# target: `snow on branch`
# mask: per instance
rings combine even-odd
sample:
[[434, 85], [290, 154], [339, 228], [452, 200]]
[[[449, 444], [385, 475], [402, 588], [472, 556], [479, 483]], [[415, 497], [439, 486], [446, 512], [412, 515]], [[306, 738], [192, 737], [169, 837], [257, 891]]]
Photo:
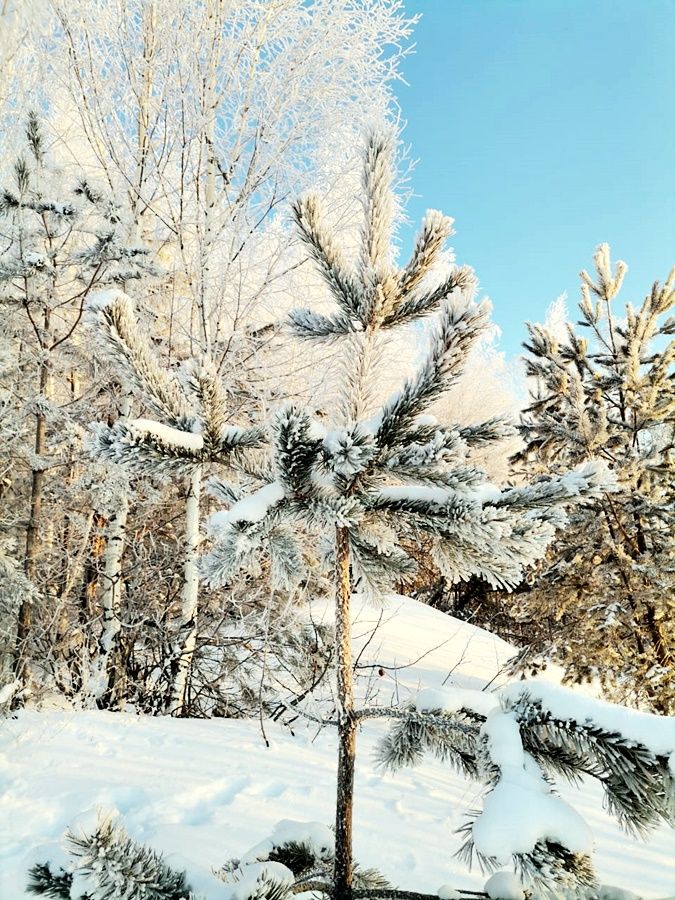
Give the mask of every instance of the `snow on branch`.
[[139, 419], [131, 422], [120, 420], [110, 426], [97, 423], [91, 426], [88, 448], [97, 457], [119, 464], [140, 475], [189, 474], [202, 462], [202, 435], [185, 432], [149, 420]]
[[[622, 708], [542, 681], [513, 683], [491, 693], [453, 687], [421, 691], [406, 709], [380, 712], [397, 720], [379, 747], [379, 762], [389, 769], [418, 764], [428, 751], [461, 771], [469, 778], [488, 781], [490, 787], [482, 810], [460, 830], [467, 836], [460, 854], [469, 862], [475, 852], [483, 865], [493, 869], [515, 861], [523, 875], [550, 888], [552, 882], [564, 889], [595, 884], [591, 861], [592, 835], [583, 819], [554, 793], [552, 776], [560, 776], [576, 784], [582, 774], [597, 779], [604, 788], [610, 810], [625, 828], [643, 834], [662, 823], [675, 825], [675, 719]], [[362, 718], [372, 717], [376, 712], [365, 710]]]
[[424, 412], [429, 403], [438, 396], [459, 376], [467, 354], [475, 339], [486, 326], [489, 308], [487, 303], [478, 304], [462, 296], [443, 302], [439, 319], [432, 336], [430, 349], [416, 376], [408, 380], [402, 389], [385, 403], [381, 413], [377, 437], [378, 443], [384, 447], [390, 447], [407, 438], [406, 431], [414, 422], [415, 417]]
[[502, 493], [495, 505], [514, 508], [532, 508], [538, 506], [549, 506], [554, 504], [595, 498], [615, 489], [617, 483], [612, 473], [603, 461], [592, 461], [583, 464], [559, 478], [547, 478], [522, 487], [514, 488]]
[[181, 430], [156, 421], [143, 418], [128, 420], [128, 426], [132, 432], [139, 435], [150, 436], [157, 439], [162, 444], [175, 450], [185, 450], [195, 454], [203, 450], [204, 442], [202, 434]]
[[151, 349], [147, 337], [139, 331], [132, 299], [121, 290], [112, 289], [92, 294], [88, 302], [89, 317], [94, 323], [94, 333], [111, 360], [120, 367], [128, 381], [145, 397], [154, 414], [175, 426], [184, 426], [189, 416], [189, 409], [185, 395], [178, 381], [162, 367]]
[[262, 487], [256, 491], [236, 501], [229, 510], [216, 512], [208, 520], [209, 531], [216, 534], [230, 527], [234, 524], [242, 522], [255, 523], [260, 522], [268, 515], [270, 508], [281, 502], [284, 497], [284, 487], [278, 482], [273, 482]]
[[570, 870], [570, 888], [581, 884], [595, 884], [590, 859], [593, 846], [592, 834], [582, 817], [568, 804], [555, 794], [540, 768], [524, 751], [518, 719], [511, 713], [495, 710], [487, 718], [481, 732], [482, 751], [486, 754], [488, 767], [493, 773], [494, 785], [485, 799], [482, 811], [473, 823], [469, 843], [484, 862], [495, 868], [509, 864], [515, 857], [523, 868], [531, 868], [535, 876], [540, 875], [537, 857], [550, 848], [550, 866], [557, 869], [557, 881], [564, 884], [567, 866]]

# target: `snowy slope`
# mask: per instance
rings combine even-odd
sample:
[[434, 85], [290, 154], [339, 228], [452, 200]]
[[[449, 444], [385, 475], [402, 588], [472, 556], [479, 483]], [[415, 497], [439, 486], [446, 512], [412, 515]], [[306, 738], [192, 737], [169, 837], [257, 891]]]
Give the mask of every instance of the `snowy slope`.
[[[220, 720], [198, 721], [137, 717], [133, 715], [56, 710], [49, 712], [23, 711], [17, 718], [0, 721], [0, 897], [21, 900], [27, 867], [36, 860], [55, 859], [63, 829], [76, 822], [89, 823], [98, 808], [119, 810], [130, 834], [169, 853], [174, 865], [188, 868], [193, 885], [214, 900], [224, 894], [209, 870], [254, 845], [282, 818], [331, 822], [334, 785], [335, 735], [300, 726], [295, 736], [277, 725], [265, 725], [270, 747], [265, 746], [258, 723]], [[485, 880], [478, 872], [468, 873], [452, 856], [459, 843], [453, 830], [462, 822], [462, 811], [477, 805], [479, 789], [430, 760], [418, 769], [384, 776], [372, 764], [372, 750], [383, 725], [373, 722], [360, 735], [356, 809], [356, 855], [363, 864], [376, 866], [403, 888], [434, 891], [443, 883], [480, 890]], [[514, 650], [496, 637], [404, 598], [395, 597], [383, 609], [357, 608], [353, 633], [357, 647], [364, 648], [359, 661], [359, 694], [382, 703], [406, 699], [422, 685], [438, 688], [444, 682], [477, 688], [492, 680]], [[589, 786], [583, 793], [571, 789], [563, 792], [591, 824], [597, 843], [596, 865], [602, 879], [650, 899], [675, 894], [675, 832], [660, 831], [647, 843], [632, 842], [602, 811], [600, 792]], [[316, 617], [328, 616], [326, 608], [315, 613]]]

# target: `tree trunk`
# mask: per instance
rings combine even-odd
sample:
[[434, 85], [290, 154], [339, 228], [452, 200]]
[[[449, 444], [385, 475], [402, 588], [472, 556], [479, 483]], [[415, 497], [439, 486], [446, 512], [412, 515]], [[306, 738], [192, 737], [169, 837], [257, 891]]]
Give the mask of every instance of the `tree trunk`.
[[335, 637], [337, 664], [338, 715], [338, 738], [339, 744], [335, 833], [334, 898], [338, 900], [351, 900], [353, 872], [352, 847], [352, 826], [357, 722], [354, 713], [350, 604], [351, 600], [349, 535], [347, 529], [338, 527], [336, 531], [336, 566]]
[[198, 603], [199, 579], [198, 562], [200, 499], [202, 467], [198, 466], [190, 477], [186, 506], [184, 579], [181, 597], [181, 614], [171, 660], [171, 675], [172, 685], [168, 711], [171, 715], [180, 716], [184, 710], [188, 674], [191, 666], [197, 637], [196, 622]]
[[122, 560], [125, 542], [128, 511], [128, 498], [125, 492], [120, 498], [117, 508], [108, 523], [101, 597], [102, 617], [102, 630], [98, 641], [99, 651], [92, 677], [92, 694], [102, 708], [110, 708], [114, 705], [116, 697], [116, 689], [120, 674], [115, 663], [118, 638], [121, 627], [119, 616], [120, 599], [123, 588], [122, 571]]
[[[42, 525], [42, 508], [44, 492], [45, 476], [42, 459], [46, 453], [46, 414], [41, 407], [36, 416], [36, 424], [34, 450], [36, 459], [31, 475], [31, 487], [29, 520], [27, 525], [24, 561], [24, 571], [29, 580], [34, 584], [36, 571], [40, 529]], [[29, 680], [29, 666], [27, 650], [27, 642], [32, 626], [32, 597], [28, 596], [22, 602], [19, 609], [16, 641], [15, 672], [17, 678], [25, 683]], [[39, 397], [41, 401], [49, 398], [51, 394], [51, 379], [48, 361], [43, 361], [40, 366], [39, 375]]]
[[[103, 621], [102, 631], [99, 640], [99, 653], [93, 673], [93, 695], [101, 708], [112, 708], [117, 698], [117, 689], [121, 673], [119, 668], [118, 637], [121, 630], [119, 615], [120, 603], [124, 585], [122, 573], [122, 563], [125, 546], [129, 504], [129, 494], [125, 489], [120, 495], [117, 506], [109, 521], [107, 532], [101, 602]], [[119, 418], [128, 418], [131, 410], [131, 394], [125, 391], [119, 406]]]

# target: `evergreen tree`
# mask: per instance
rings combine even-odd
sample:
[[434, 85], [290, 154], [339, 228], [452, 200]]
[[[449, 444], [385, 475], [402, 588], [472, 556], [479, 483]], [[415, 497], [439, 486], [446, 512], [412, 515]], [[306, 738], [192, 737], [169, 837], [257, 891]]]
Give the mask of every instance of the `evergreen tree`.
[[[501, 491], [486, 483], [484, 475], [465, 460], [468, 448], [500, 439], [507, 429], [499, 419], [464, 427], [442, 425], [424, 411], [458, 377], [469, 349], [487, 324], [487, 306], [473, 301], [474, 281], [470, 270], [457, 266], [439, 280], [434, 278], [434, 265], [451, 230], [451, 220], [434, 211], [428, 213], [408, 265], [398, 269], [392, 260], [393, 198], [392, 139], [375, 135], [368, 140], [363, 169], [363, 221], [357, 257], [351, 260], [328, 228], [319, 200], [311, 195], [294, 205], [298, 231], [336, 303], [331, 312], [296, 309], [289, 318], [294, 332], [306, 340], [341, 342], [345, 348], [341, 399], [327, 427], [295, 404], [278, 410], [271, 427], [272, 457], [269, 481], [252, 494], [242, 496], [238, 487], [220, 492], [230, 509], [211, 518], [211, 529], [218, 542], [203, 561], [203, 574], [212, 585], [231, 580], [282, 525], [315, 535], [325, 548], [325, 561], [334, 571], [337, 698], [336, 720], [339, 736], [338, 783], [335, 830], [334, 897], [349, 900], [353, 884], [351, 845], [354, 766], [358, 723], [373, 713], [354, 707], [350, 626], [350, 599], [354, 588], [376, 596], [412, 571], [413, 564], [400, 538], [429, 537], [439, 568], [453, 580], [478, 574], [502, 588], [519, 584], [524, 568], [542, 556], [557, 527], [566, 522], [562, 504], [595, 494], [603, 487], [602, 467], [591, 463], [561, 478], [544, 478], [530, 485]], [[435, 315], [427, 352], [416, 373], [379, 406], [371, 400], [377, 355], [392, 331]], [[289, 539], [286, 557], [293, 559], [292, 543]]]
[[534, 638], [522, 665], [549, 658], [562, 665], [570, 681], [598, 679], [609, 697], [669, 714], [675, 713], [675, 633], [669, 625], [675, 614], [675, 455], [675, 382], [673, 378], [675, 269], [662, 286], [657, 281], [637, 309], [628, 303], [619, 315], [615, 303], [627, 267], [620, 261], [612, 271], [608, 245], [600, 245], [595, 255], [595, 276], [582, 272], [579, 328], [569, 324], [560, 337], [544, 326], [531, 326], [526, 365], [536, 387], [520, 428], [526, 445], [518, 457], [530, 474], [546, 470], [562, 473], [595, 457], [605, 460], [617, 482], [615, 490], [573, 510], [570, 527], [562, 531], [535, 577], [532, 591], [519, 594], [518, 615], [534, 629]]

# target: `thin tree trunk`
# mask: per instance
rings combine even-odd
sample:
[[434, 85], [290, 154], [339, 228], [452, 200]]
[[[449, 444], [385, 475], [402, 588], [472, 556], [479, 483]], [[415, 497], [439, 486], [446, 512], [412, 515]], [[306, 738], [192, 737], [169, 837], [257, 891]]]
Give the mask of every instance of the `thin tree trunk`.
[[[46, 453], [46, 413], [40, 408], [36, 416], [36, 425], [34, 449], [36, 460], [31, 476], [31, 487], [29, 521], [27, 526], [24, 561], [24, 571], [30, 582], [35, 583], [39, 537], [42, 524], [42, 510], [44, 493], [45, 475], [42, 459]], [[16, 678], [26, 683], [30, 675], [27, 648], [27, 643], [33, 620], [32, 597], [26, 596], [22, 602], [19, 609], [16, 641], [15, 670]], [[39, 400], [47, 400], [51, 394], [51, 379], [48, 361], [43, 361], [40, 366], [39, 375]]]
[[109, 520], [100, 512], [94, 509], [89, 545], [89, 550], [82, 581], [79, 614], [80, 622], [84, 627], [89, 623], [94, 612], [101, 570], [101, 559], [104, 555], [106, 543], [105, 538], [105, 533]]
[[[101, 634], [99, 638], [99, 652], [93, 674], [93, 695], [102, 708], [110, 708], [115, 702], [121, 674], [118, 664], [118, 643], [121, 627], [119, 615], [120, 603], [124, 585], [122, 564], [125, 545], [129, 506], [129, 494], [125, 489], [119, 497], [117, 508], [110, 518], [107, 533], [101, 601], [103, 622]], [[127, 391], [120, 402], [119, 413], [120, 418], [127, 418], [131, 410], [131, 396]]]
[[181, 614], [171, 660], [171, 677], [172, 685], [168, 711], [171, 715], [180, 716], [184, 712], [188, 676], [191, 666], [197, 638], [196, 620], [198, 607], [199, 585], [198, 557], [200, 509], [200, 498], [202, 474], [202, 467], [198, 466], [190, 477], [186, 507], [184, 581], [181, 596]]
[[350, 603], [351, 599], [349, 534], [346, 528], [338, 527], [336, 531], [336, 563], [335, 638], [337, 663], [338, 717], [338, 739], [339, 745], [335, 833], [334, 900], [351, 900], [353, 873], [352, 846], [352, 825], [357, 723], [354, 712]]
[[92, 694], [102, 708], [111, 708], [116, 698], [116, 689], [120, 674], [116, 665], [118, 637], [121, 627], [119, 615], [120, 600], [123, 588], [122, 571], [122, 559], [124, 550], [129, 503], [126, 491], [120, 498], [117, 508], [111, 517], [108, 524], [101, 597], [102, 617], [102, 629], [98, 642], [99, 650], [92, 675]]
[[136, 167], [131, 198], [131, 216], [132, 222], [131, 237], [140, 240], [142, 232], [142, 217], [145, 211], [144, 206], [145, 202], [144, 191], [149, 158], [150, 142], [149, 132], [150, 120], [150, 104], [152, 95], [156, 38], [156, 22], [157, 16], [155, 0], [150, 0], [145, 5], [143, 13], [143, 40], [142, 63], [143, 68], [142, 81], [138, 98], [137, 123], [137, 148]]

